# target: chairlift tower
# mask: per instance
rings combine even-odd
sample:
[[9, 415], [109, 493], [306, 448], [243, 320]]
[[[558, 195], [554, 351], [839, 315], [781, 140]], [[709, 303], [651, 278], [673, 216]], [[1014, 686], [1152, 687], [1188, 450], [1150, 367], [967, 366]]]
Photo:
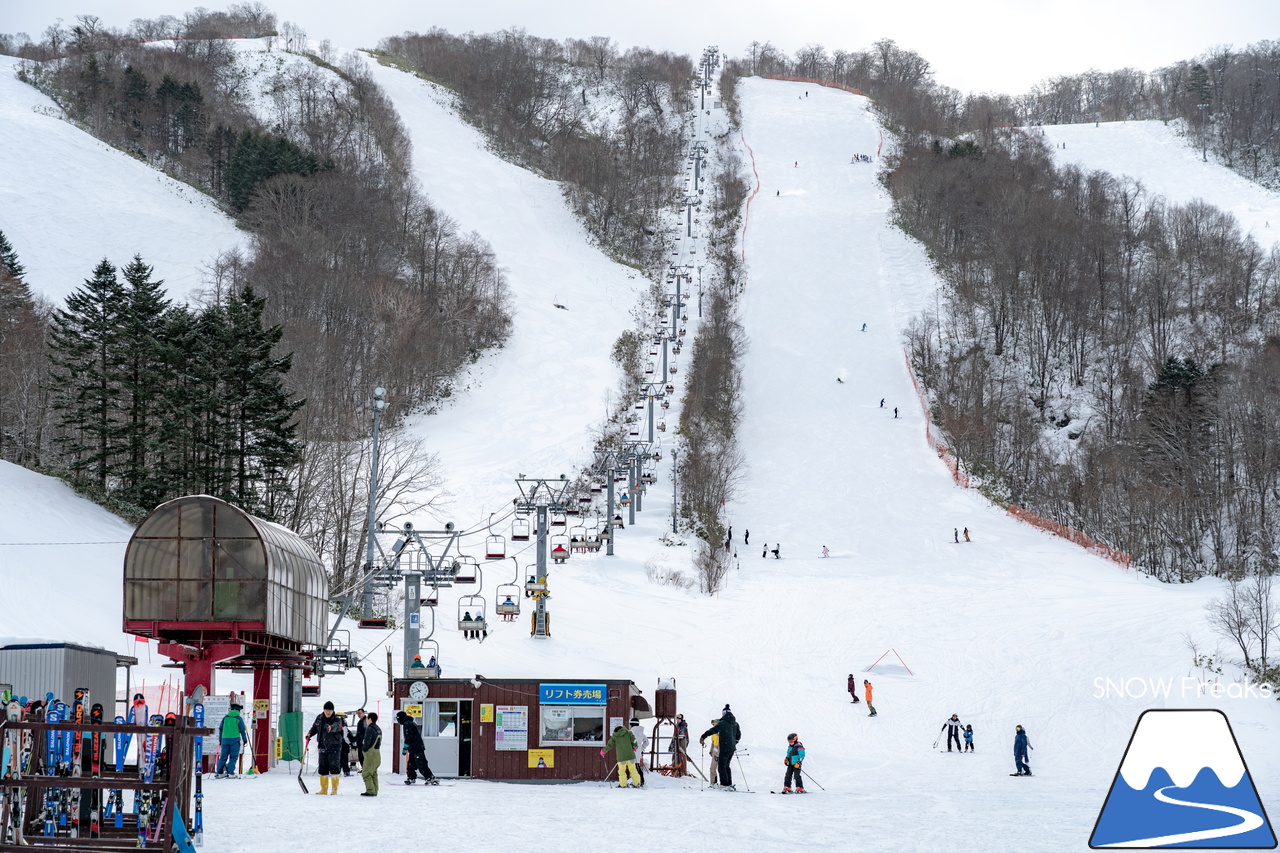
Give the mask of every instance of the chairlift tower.
[[369, 492], [366, 525], [366, 533], [367, 557], [365, 566], [366, 578], [362, 598], [361, 619], [372, 619], [372, 603], [373, 593], [370, 579], [373, 568], [375, 540], [375, 512], [378, 476], [379, 446], [379, 429], [381, 412], [387, 407], [385, 388], [376, 387], [371, 405], [373, 421], [372, 446]]
[[[522, 474], [515, 480], [521, 496], [514, 501], [515, 509], [536, 514], [536, 554], [537, 576], [540, 581], [548, 576], [547, 546], [548, 524], [548, 513], [565, 513], [568, 508], [567, 496], [572, 484], [563, 473], [558, 479], [528, 478]], [[547, 590], [543, 590], [537, 597], [532, 636], [540, 638], [549, 638], [549, 623], [546, 603], [548, 598]]]

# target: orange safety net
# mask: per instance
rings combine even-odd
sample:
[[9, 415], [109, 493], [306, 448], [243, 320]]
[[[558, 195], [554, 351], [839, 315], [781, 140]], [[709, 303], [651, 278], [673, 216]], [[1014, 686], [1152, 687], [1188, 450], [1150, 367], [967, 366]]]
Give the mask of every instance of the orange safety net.
[[[1037, 514], [1010, 504], [1006, 509], [1010, 516], [1079, 545], [1094, 554], [1114, 562], [1126, 570], [1130, 569], [1132, 559], [1127, 553], [1098, 541], [1084, 532], [1064, 524], [1047, 519]], [[917, 379], [908, 354], [904, 351], [908, 372], [925, 418], [926, 439], [930, 447], [934, 449], [947, 467], [957, 485], [966, 488], [971, 488], [970, 478], [961, 471], [958, 460], [950, 450], [936, 438], [932, 425], [932, 414], [925, 395]]]

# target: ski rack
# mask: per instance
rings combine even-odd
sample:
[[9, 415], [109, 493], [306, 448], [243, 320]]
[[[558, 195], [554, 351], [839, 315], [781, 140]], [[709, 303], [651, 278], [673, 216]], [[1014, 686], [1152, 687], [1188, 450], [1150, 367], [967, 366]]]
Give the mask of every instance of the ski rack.
[[[27, 853], [38, 850], [58, 850], [64, 853], [97, 853], [115, 850], [146, 850], [169, 851], [173, 846], [172, 828], [175, 806], [185, 820], [190, 816], [195, 737], [214, 735], [213, 729], [196, 727], [190, 717], [177, 717], [175, 726], [154, 726], [133, 724], [26, 721], [0, 721], [0, 736], [11, 730], [31, 732], [32, 742], [30, 767], [44, 772], [0, 780], [0, 791], [8, 804], [20, 799], [22, 814], [17, 837], [10, 841], [7, 836], [0, 836], [0, 853]], [[49, 789], [154, 791], [160, 793], [161, 799], [156, 808], [161, 820], [140, 846], [136, 814], [126, 812], [123, 828], [117, 829], [112, 821], [102, 821], [99, 838], [41, 835], [44, 822], [43, 807]], [[163, 734], [168, 760], [166, 767], [157, 766], [151, 782], [142, 781], [137, 764], [126, 764], [122, 773], [108, 768], [104, 761], [99, 776], [64, 776], [48, 774], [49, 769], [57, 763], [57, 756], [48, 753], [48, 735], [52, 733], [89, 734], [103, 738], [118, 733], [129, 733], [139, 745], [149, 735]]]

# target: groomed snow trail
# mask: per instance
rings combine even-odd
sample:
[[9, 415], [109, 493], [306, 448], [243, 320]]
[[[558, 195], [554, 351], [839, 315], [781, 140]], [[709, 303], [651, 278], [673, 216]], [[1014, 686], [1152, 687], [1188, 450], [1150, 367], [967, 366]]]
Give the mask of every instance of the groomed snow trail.
[[220, 252], [247, 244], [247, 237], [206, 195], [101, 142], [60, 117], [62, 112], [51, 99], [14, 76], [21, 59], [0, 55], [0, 225], [27, 271], [25, 278], [32, 291], [59, 303], [91, 276], [94, 266], [105, 257], [118, 267], [128, 264], [136, 253], [154, 267], [154, 275], [165, 282], [168, 297], [182, 302], [204, 285], [205, 271]]

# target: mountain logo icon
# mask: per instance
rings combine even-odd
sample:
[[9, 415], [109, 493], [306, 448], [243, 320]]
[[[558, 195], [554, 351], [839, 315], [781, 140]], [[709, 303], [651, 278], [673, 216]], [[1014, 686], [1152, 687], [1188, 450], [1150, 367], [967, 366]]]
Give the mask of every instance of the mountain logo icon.
[[1140, 716], [1088, 843], [1092, 849], [1219, 848], [1242, 849], [1275, 849], [1278, 843], [1225, 713], [1215, 710], [1147, 710]]

